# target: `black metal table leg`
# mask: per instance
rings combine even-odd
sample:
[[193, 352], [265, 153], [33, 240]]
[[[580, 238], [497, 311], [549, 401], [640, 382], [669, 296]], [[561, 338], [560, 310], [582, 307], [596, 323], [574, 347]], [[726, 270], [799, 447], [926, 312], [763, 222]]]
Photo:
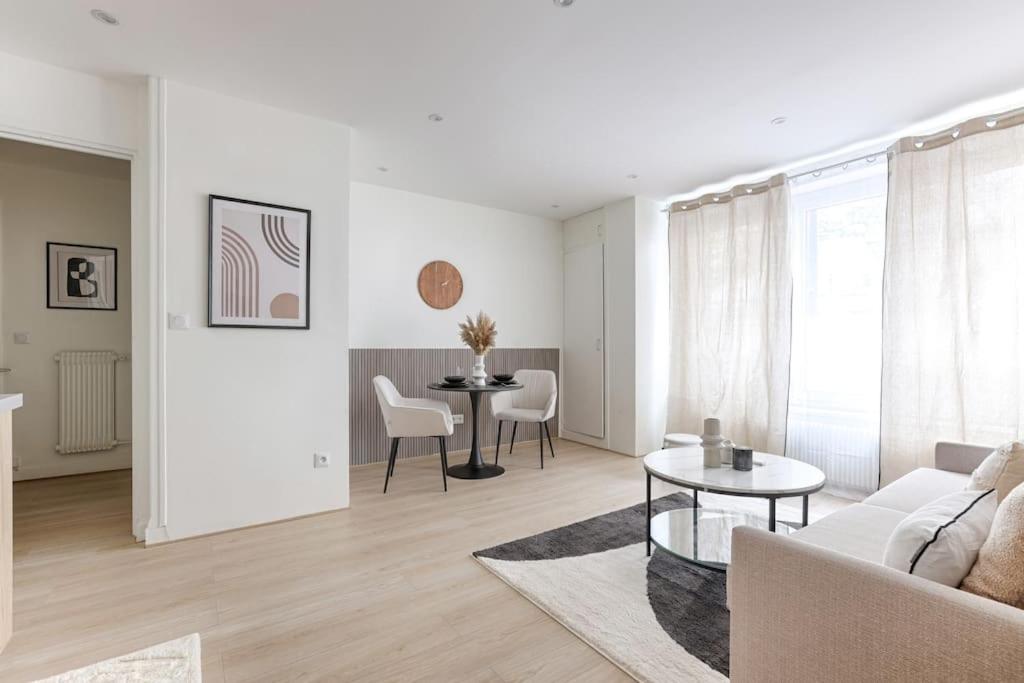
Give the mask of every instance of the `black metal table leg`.
[[768, 527], [769, 531], [774, 532], [776, 531], [776, 498], [769, 498], [769, 514]]
[[804, 495], [802, 499], [802, 526], [805, 527], [809, 524], [809, 495]]
[[652, 479], [651, 475], [648, 471], [646, 474], [646, 553], [647, 557], [651, 557], [651, 487]]
[[479, 414], [480, 392], [469, 392], [471, 405], [472, 435], [470, 454], [467, 464], [454, 466], [448, 469], [448, 475], [461, 479], [481, 479], [499, 476], [505, 472], [504, 468], [496, 465], [487, 465], [483, 460], [479, 445]]

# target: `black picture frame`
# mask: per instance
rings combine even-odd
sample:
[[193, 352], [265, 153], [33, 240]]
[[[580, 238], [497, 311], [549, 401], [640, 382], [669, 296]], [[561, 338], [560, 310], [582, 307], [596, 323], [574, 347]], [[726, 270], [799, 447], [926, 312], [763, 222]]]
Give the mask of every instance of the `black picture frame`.
[[[224, 195], [208, 194], [208, 241], [207, 245], [208, 277], [207, 326], [213, 328], [307, 330], [311, 329], [311, 257], [312, 212], [308, 209], [244, 199]], [[215, 204], [219, 201], [304, 214], [306, 225], [305, 256], [305, 273], [304, 284], [305, 290], [304, 325], [238, 323], [215, 322], [214, 281], [214, 247], [215, 229], [214, 222]]]
[[[118, 311], [118, 251], [116, 247], [51, 241], [47, 241], [45, 248], [46, 276], [46, 308], [57, 310], [98, 311]], [[59, 294], [54, 290], [53, 269], [54, 247], [66, 247], [104, 252], [103, 256], [112, 258], [112, 266], [109, 270], [111, 277], [111, 289], [113, 296], [109, 306], [89, 306], [59, 305]]]

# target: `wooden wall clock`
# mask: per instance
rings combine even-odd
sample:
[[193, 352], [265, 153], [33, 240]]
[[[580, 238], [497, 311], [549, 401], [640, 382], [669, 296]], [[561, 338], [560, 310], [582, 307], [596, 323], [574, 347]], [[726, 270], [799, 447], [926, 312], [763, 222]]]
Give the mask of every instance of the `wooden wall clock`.
[[427, 305], [440, 310], [451, 308], [460, 300], [463, 292], [463, 282], [461, 274], [456, 267], [447, 261], [437, 260], [426, 264], [420, 271], [418, 281], [418, 287], [421, 298]]

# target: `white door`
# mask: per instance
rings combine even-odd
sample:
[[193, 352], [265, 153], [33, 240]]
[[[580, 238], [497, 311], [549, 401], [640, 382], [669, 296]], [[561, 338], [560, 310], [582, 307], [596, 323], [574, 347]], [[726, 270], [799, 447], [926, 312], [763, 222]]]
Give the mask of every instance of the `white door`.
[[562, 427], [569, 431], [598, 438], [604, 438], [604, 367], [604, 272], [603, 245], [599, 243], [583, 246], [565, 254], [563, 391], [562, 408]]

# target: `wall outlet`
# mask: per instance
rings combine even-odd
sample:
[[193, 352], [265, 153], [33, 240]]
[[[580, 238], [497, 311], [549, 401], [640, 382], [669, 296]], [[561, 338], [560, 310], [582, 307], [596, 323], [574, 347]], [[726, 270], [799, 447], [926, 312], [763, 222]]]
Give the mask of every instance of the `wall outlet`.
[[453, 423], [456, 425], [464, 424], [464, 414], [453, 414]]
[[13, 334], [14, 344], [30, 344], [30, 332], [14, 332]]
[[325, 468], [330, 466], [330, 453], [322, 452], [314, 453], [314, 468]]

